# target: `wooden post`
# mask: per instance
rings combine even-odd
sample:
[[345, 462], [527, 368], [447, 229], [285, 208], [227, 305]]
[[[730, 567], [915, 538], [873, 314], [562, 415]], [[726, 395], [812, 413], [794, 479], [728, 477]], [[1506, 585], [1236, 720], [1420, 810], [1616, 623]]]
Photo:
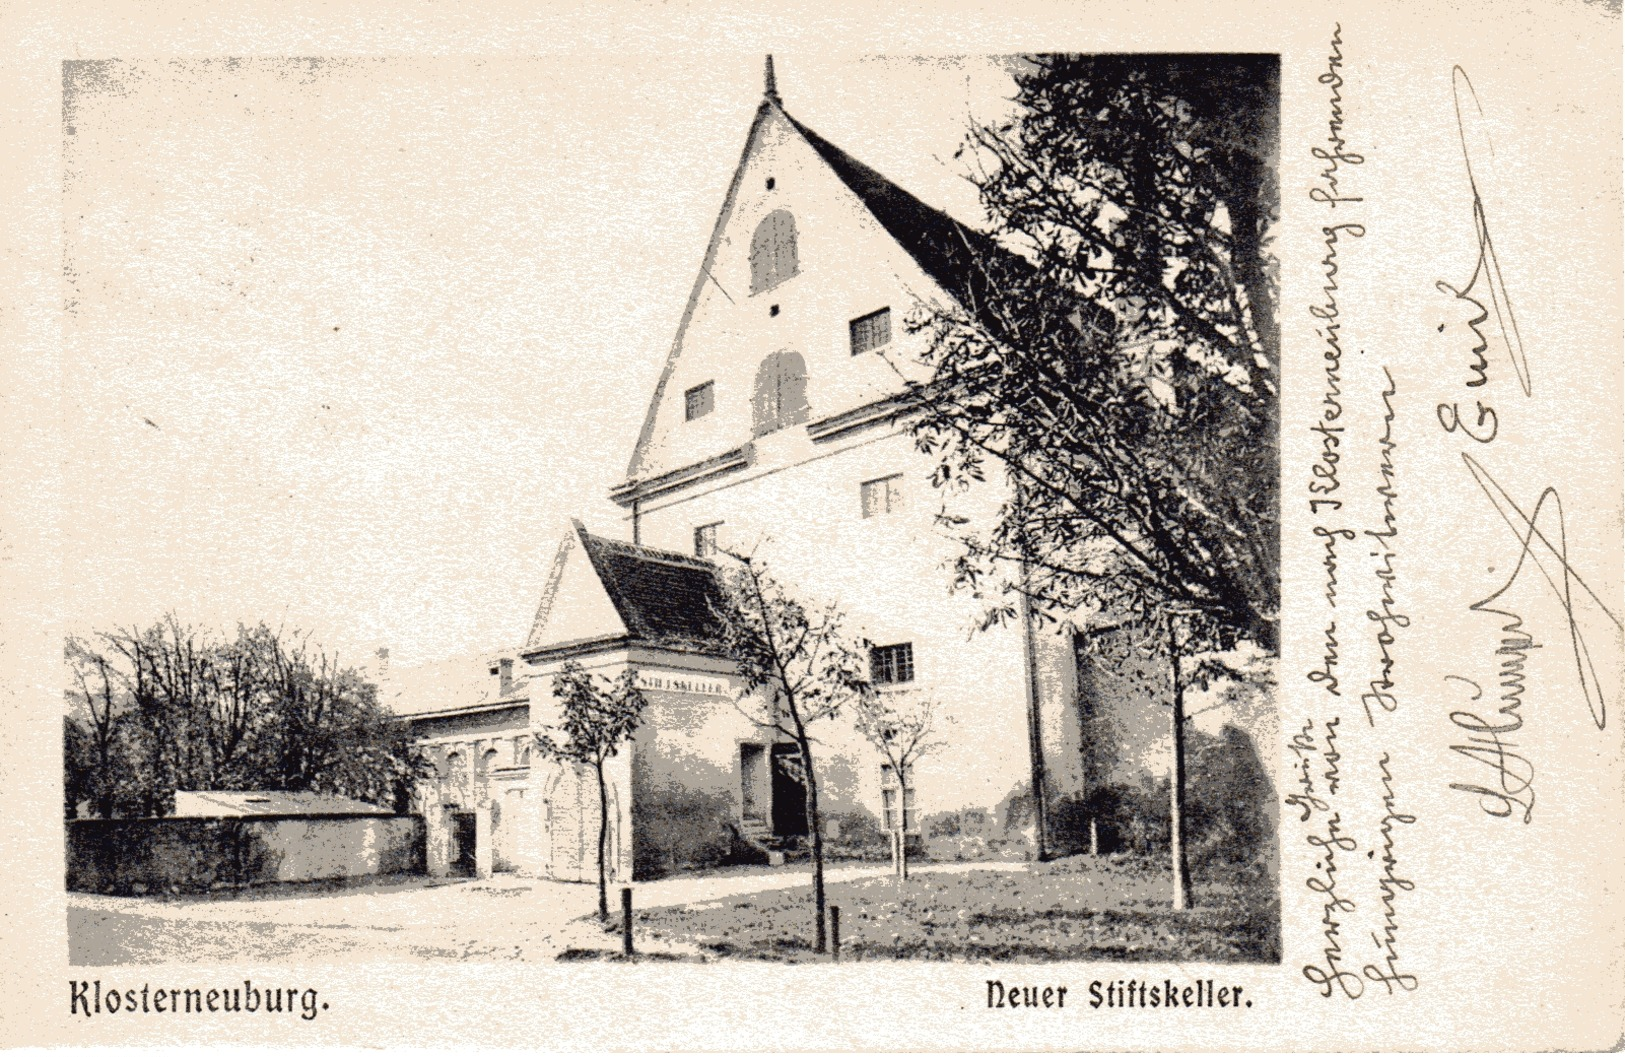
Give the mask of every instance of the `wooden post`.
[[1173, 895], [1173, 909], [1181, 911], [1187, 909], [1192, 901], [1184, 828], [1186, 771], [1185, 748], [1185, 718], [1179, 647], [1176, 634], [1175, 615], [1168, 616], [1168, 639], [1170, 654], [1172, 685], [1172, 747], [1173, 751], [1170, 814], [1170, 838], [1174, 888]]
[[632, 922], [632, 888], [623, 886], [621, 893], [623, 955], [631, 957], [634, 953]]
[[832, 960], [838, 962], [840, 958], [840, 908], [832, 904], [829, 908], [830, 928], [830, 941]]

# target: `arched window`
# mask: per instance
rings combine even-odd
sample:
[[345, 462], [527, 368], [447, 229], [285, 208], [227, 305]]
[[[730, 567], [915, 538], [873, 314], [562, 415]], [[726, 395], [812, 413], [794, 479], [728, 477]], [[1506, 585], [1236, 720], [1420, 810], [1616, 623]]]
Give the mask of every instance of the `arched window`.
[[762, 362], [757, 373], [753, 398], [753, 436], [759, 436], [807, 421], [809, 410], [806, 369], [802, 356], [793, 350], [781, 350], [770, 355]]
[[446, 756], [446, 773], [441, 784], [441, 802], [449, 804], [458, 804], [463, 801], [468, 779], [467, 762], [460, 753], [453, 751]]
[[769, 290], [798, 273], [797, 235], [794, 218], [787, 210], [779, 209], [768, 214], [758, 225], [752, 238], [750, 247], [751, 293], [756, 294]]

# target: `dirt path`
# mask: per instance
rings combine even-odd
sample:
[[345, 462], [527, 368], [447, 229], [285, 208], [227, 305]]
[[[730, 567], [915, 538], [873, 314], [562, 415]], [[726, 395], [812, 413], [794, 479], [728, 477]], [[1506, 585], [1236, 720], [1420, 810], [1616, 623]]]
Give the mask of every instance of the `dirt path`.
[[[641, 909], [704, 903], [748, 894], [811, 885], [811, 868], [803, 863], [794, 867], [752, 868], [733, 871], [673, 877], [634, 885], [635, 905]], [[972, 871], [1022, 871], [1030, 868], [1030, 864], [1021, 862], [929, 864], [910, 868], [911, 875], [966, 873]], [[889, 864], [825, 868], [826, 885], [862, 879], [888, 877], [893, 872]]]
[[[67, 901], [71, 965], [224, 962], [293, 962], [346, 963], [437, 960], [552, 960], [567, 949], [618, 950], [619, 938], [588, 918], [597, 906], [595, 886], [499, 875], [486, 881], [398, 879], [324, 890], [301, 886], [187, 898], [115, 897], [71, 892]], [[811, 885], [809, 866], [746, 868], [634, 884], [634, 904], [639, 910], [714, 902], [756, 893]], [[890, 875], [889, 864], [833, 867], [825, 873], [829, 884]], [[1022, 870], [1026, 863], [922, 865], [916, 873], [960, 873], [972, 870]], [[618, 917], [618, 892], [612, 891], [612, 916]]]
[[252, 961], [349, 962], [440, 960], [549, 960], [568, 947], [602, 942], [596, 925], [579, 920], [595, 908], [596, 890], [586, 886], [505, 877], [486, 881], [432, 882], [420, 879], [319, 892], [291, 889], [199, 898], [160, 900], [72, 894], [68, 898], [71, 964]]

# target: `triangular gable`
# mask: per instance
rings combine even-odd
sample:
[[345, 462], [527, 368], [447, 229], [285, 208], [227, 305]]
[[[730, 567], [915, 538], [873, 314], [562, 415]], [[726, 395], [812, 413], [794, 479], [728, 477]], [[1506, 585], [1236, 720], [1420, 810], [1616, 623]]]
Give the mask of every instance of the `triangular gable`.
[[587, 535], [580, 521], [572, 521], [572, 530], [563, 539], [555, 556], [542, 597], [525, 644], [525, 652], [529, 653], [567, 644], [627, 637], [629, 631], [587, 550]]
[[965, 304], [978, 298], [985, 281], [976, 263], [980, 254], [1006, 254], [993, 240], [932, 207], [830, 143], [791, 116], [771, 93], [758, 107], [710, 237], [704, 257], [642, 425], [627, 472], [629, 481], [641, 476], [656, 433], [660, 408], [706, 285], [712, 281], [719, 249], [738, 200], [740, 187], [769, 118], [780, 117], [872, 217], [884, 233], [940, 292]]
[[671, 347], [647, 411], [627, 471], [628, 479], [638, 476], [646, 452], [654, 436], [659, 408], [682, 348], [683, 340], [715, 261], [718, 249], [738, 196], [739, 189], [746, 172], [751, 153], [767, 119], [777, 109], [771, 98], [765, 98], [756, 111], [722, 205], [714, 225], [700, 269], [692, 288]]

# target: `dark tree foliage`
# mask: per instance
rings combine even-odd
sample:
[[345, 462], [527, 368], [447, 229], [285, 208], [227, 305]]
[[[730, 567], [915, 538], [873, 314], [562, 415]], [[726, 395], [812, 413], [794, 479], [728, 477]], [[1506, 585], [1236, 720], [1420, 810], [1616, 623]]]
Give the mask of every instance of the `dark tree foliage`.
[[[613, 682], [587, 672], [578, 662], [567, 662], [554, 679], [553, 694], [562, 704], [561, 722], [555, 730], [536, 735], [537, 749], [548, 758], [591, 768], [596, 776], [599, 808], [599, 829], [597, 845], [598, 885], [598, 915], [601, 921], [608, 918], [606, 849], [609, 835], [607, 764], [636, 731], [648, 702], [636, 685], [636, 671], [627, 669]], [[555, 740], [554, 733], [562, 735], [562, 740]]]
[[66, 795], [72, 805], [88, 800], [91, 813], [100, 817], [165, 814], [172, 810], [175, 790], [262, 790], [307, 791], [352, 797], [397, 810], [405, 808], [414, 778], [427, 773], [428, 763], [414, 750], [406, 724], [380, 706], [375, 685], [298, 635], [286, 636], [266, 626], [240, 627], [231, 640], [183, 624], [171, 616], [149, 627], [101, 633], [88, 640], [69, 638], [65, 651], [70, 677], [65, 748]]
[[916, 442], [939, 460], [934, 484], [955, 489], [985, 476], [989, 460], [1003, 467], [1015, 486], [992, 530], [978, 532], [964, 519], [943, 515], [965, 542], [956, 580], [988, 601], [988, 623], [1016, 617], [1024, 594], [1040, 611], [1058, 615], [1099, 610], [1144, 616], [1179, 611], [1195, 647], [1221, 647], [1241, 636], [1274, 650], [1278, 604], [1277, 282], [1268, 239], [1279, 208], [1275, 179], [1277, 62], [1273, 56], [1137, 56], [1038, 56], [1017, 80], [1017, 114], [1005, 124], [972, 128], [964, 150], [999, 247], [969, 247], [975, 270], [958, 305], [916, 311], [910, 326], [928, 335], [932, 381], [921, 389]]

